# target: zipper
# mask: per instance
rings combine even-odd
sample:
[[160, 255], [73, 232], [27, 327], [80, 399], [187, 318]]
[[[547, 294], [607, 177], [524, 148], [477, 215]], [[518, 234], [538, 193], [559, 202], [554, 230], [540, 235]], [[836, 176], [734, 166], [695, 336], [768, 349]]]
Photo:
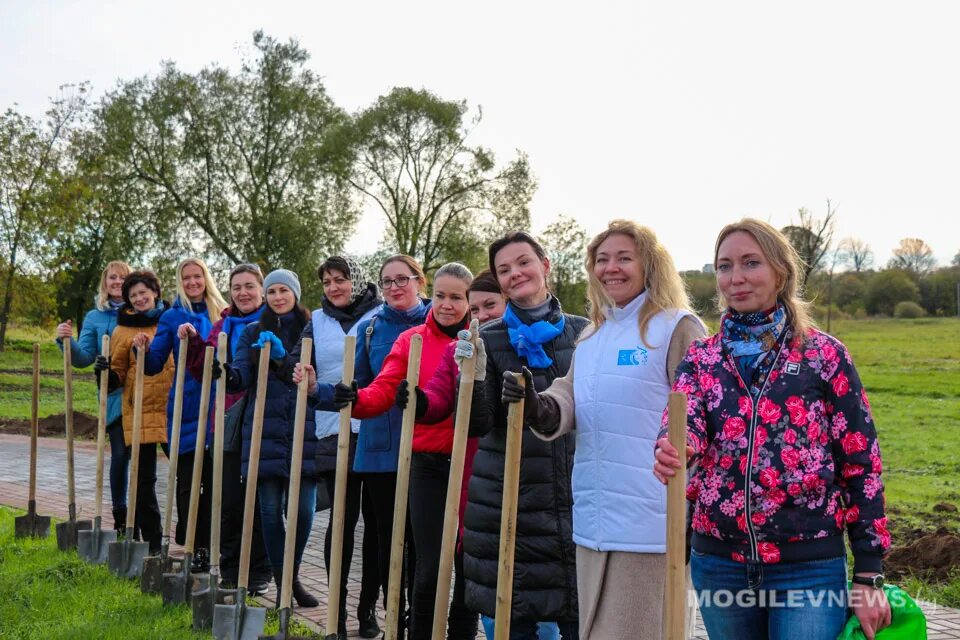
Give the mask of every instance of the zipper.
[[751, 561], [759, 562], [758, 544], [752, 522], [751, 505], [752, 495], [750, 489], [753, 467], [753, 453], [759, 401], [763, 396], [767, 388], [770, 378], [770, 374], [775, 368], [781, 357], [783, 348], [788, 340], [783, 340], [778, 350], [773, 366], [765, 378], [759, 394], [754, 399], [750, 393], [750, 387], [746, 385], [732, 356], [728, 353], [727, 355], [739, 380], [751, 398], [752, 406], [752, 415], [748, 439], [747, 464], [744, 483], [745, 499], [745, 521], [750, 547]]

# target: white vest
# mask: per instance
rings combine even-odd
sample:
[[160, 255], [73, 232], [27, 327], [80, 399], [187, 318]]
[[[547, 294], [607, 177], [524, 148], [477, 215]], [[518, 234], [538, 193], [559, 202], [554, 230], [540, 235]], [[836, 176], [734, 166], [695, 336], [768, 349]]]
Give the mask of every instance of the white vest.
[[[371, 317], [380, 309], [376, 305], [357, 320], [348, 333], [344, 333], [339, 321], [326, 314], [320, 308], [312, 312], [312, 325], [315, 363], [318, 382], [334, 384], [341, 381], [343, 370], [343, 352], [345, 337], [349, 335], [357, 336], [358, 324]], [[316, 438], [320, 439], [339, 433], [339, 413], [330, 411], [315, 411]], [[359, 433], [360, 419], [351, 419], [351, 432]], [[365, 338], [361, 335], [357, 340]]]
[[601, 551], [623, 551], [645, 553], [665, 553], [666, 490], [653, 474], [654, 449], [670, 387], [666, 371], [666, 363], [670, 340], [679, 321], [690, 313], [683, 311], [661, 312], [649, 320], [645, 345], [639, 334], [638, 313], [646, 297], [644, 292], [623, 309], [610, 309], [601, 328], [577, 345], [574, 363], [574, 389], [576, 428], [576, 451], [572, 482], [574, 498], [573, 517], [573, 538], [578, 545]]

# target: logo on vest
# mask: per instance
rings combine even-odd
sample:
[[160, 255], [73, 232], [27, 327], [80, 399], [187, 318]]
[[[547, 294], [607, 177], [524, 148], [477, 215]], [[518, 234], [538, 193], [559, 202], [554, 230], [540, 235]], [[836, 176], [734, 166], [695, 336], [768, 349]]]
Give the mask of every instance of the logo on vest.
[[617, 366], [637, 366], [646, 365], [648, 361], [648, 351], [640, 346], [634, 349], [623, 349], [618, 351], [618, 357]]

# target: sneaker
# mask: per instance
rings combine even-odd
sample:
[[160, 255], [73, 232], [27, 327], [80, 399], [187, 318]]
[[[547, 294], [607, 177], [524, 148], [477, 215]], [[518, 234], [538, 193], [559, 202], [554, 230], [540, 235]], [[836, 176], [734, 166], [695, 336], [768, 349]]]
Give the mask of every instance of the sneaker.
[[209, 559], [208, 550], [201, 548], [195, 551], [192, 561], [191, 573], [209, 573]]
[[358, 608], [357, 617], [359, 624], [359, 635], [364, 638], [375, 638], [380, 633], [380, 629], [376, 615], [376, 606]]
[[255, 582], [251, 581], [247, 590], [248, 595], [256, 597], [264, 596], [270, 592], [270, 583], [268, 582], [259, 581]]

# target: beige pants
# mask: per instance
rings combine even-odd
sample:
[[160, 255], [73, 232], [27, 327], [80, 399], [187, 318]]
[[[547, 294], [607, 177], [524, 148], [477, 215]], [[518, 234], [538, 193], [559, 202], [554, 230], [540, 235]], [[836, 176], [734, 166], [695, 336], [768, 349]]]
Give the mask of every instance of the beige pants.
[[[580, 640], [662, 640], [665, 581], [666, 555], [623, 552], [600, 552], [577, 545], [577, 565], [579, 602]], [[694, 611], [688, 598], [687, 620], [688, 624], [688, 637], [693, 633]]]

